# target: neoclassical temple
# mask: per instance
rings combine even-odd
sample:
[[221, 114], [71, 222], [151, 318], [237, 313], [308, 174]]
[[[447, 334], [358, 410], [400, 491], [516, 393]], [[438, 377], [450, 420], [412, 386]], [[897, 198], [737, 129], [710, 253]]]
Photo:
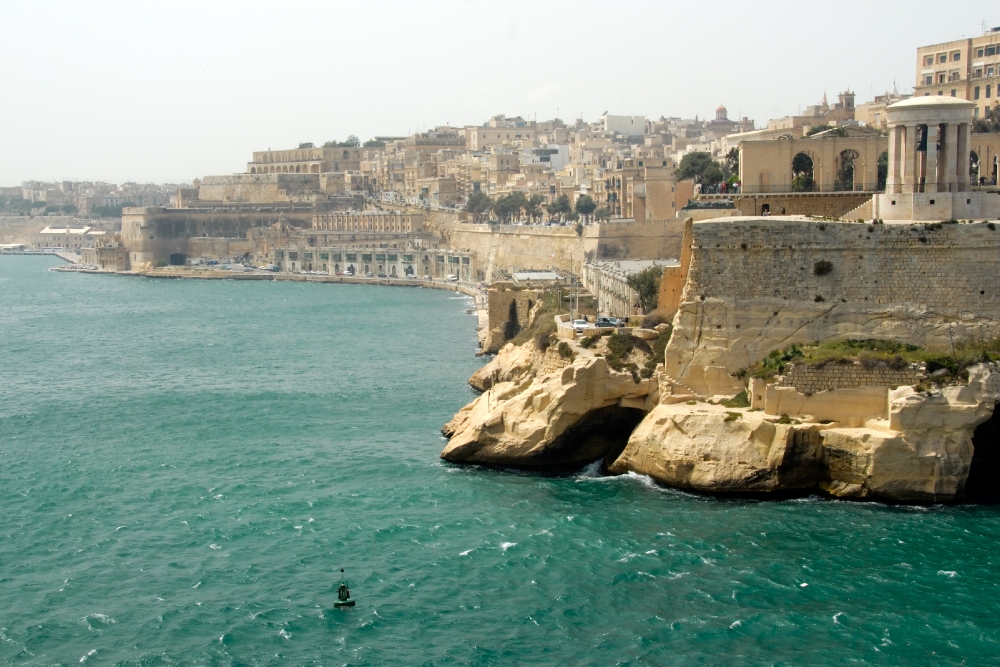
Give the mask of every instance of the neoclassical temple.
[[888, 148], [888, 170], [885, 193], [875, 196], [874, 217], [889, 220], [915, 220], [982, 219], [1000, 216], [1000, 194], [980, 190], [970, 177], [970, 136], [975, 102], [944, 96], [924, 96], [910, 98], [886, 107], [886, 114], [889, 137]]

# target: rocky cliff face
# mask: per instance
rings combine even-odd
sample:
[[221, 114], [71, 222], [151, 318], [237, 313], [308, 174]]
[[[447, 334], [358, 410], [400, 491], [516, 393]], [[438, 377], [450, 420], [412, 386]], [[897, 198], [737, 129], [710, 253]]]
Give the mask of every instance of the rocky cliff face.
[[605, 359], [578, 348], [575, 358], [560, 367], [558, 352], [551, 348], [541, 355], [529, 344], [520, 348], [508, 345], [494, 361], [473, 377], [472, 384], [488, 390], [461, 411], [442, 430], [450, 441], [440, 456], [449, 461], [536, 468], [578, 466], [604, 458], [612, 461], [623, 448], [628, 436], [655, 398], [657, 387], [654, 379], [634, 380], [631, 373], [611, 370]]
[[[889, 420], [870, 420], [861, 428], [844, 427], [839, 424], [781, 424], [778, 417], [700, 403], [657, 405], [636, 429], [620, 457], [610, 467], [611, 472], [638, 472], [671, 486], [709, 492], [764, 492], [798, 490], [821, 490], [840, 497], [936, 502], [962, 498], [974, 455], [973, 435], [977, 427], [990, 419], [1000, 396], [1000, 368], [985, 364], [971, 368], [969, 385], [948, 387], [928, 395], [906, 387], [890, 393]], [[979, 447], [992, 447], [992, 442], [981, 442]]]

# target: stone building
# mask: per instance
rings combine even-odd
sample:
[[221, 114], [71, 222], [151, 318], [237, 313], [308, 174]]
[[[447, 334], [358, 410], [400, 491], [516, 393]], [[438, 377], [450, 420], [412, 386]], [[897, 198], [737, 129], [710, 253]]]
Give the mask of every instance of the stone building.
[[651, 260], [631, 260], [603, 261], [584, 264], [583, 269], [582, 284], [596, 298], [598, 314], [618, 317], [624, 317], [642, 314], [638, 301], [638, 293], [626, 283], [629, 277], [651, 267], [677, 267], [680, 263], [675, 259], [655, 259]]
[[981, 36], [919, 47], [916, 56], [916, 83], [914, 89], [914, 97], [929, 96], [953, 97], [974, 102], [972, 113], [973, 118], [985, 117], [986, 113], [997, 100], [1000, 89], [1000, 28], [993, 28]]
[[360, 169], [363, 148], [358, 147], [322, 147], [318, 148], [307, 148], [273, 151], [254, 151], [252, 161], [247, 164], [246, 174], [304, 173], [315, 174], [330, 172], [339, 172]]
[[1000, 212], [1000, 195], [974, 189], [970, 175], [970, 138], [975, 102], [947, 96], [916, 96], [887, 107], [889, 142], [889, 160], [886, 193], [876, 196], [873, 216], [891, 220], [940, 220], [996, 217]]
[[457, 276], [460, 281], [473, 281], [475, 274], [472, 253], [467, 251], [428, 249], [406, 244], [336, 245], [315, 247], [300, 243], [269, 248], [261, 258], [286, 273], [297, 273], [301, 271], [317, 271], [331, 275], [401, 278], [422, 278], [427, 275], [434, 279], [444, 279], [450, 275]]
[[[878, 189], [878, 157], [888, 149], [888, 139], [874, 134], [844, 137], [829, 133], [822, 133], [806, 138], [784, 138], [768, 141], [744, 141], [739, 144], [739, 173], [742, 193], [792, 192], [799, 188], [806, 191], [821, 192], [849, 191], [853, 190], [873, 192]], [[796, 182], [797, 175], [802, 177]]]

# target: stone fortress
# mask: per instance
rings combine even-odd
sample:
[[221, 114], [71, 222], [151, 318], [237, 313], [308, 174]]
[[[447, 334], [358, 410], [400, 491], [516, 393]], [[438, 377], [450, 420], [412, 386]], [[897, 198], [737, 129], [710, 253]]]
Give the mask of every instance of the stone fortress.
[[612, 351], [557, 319], [560, 363], [555, 363], [554, 342], [506, 346], [471, 382], [486, 392], [466, 407], [443, 430], [449, 441], [441, 457], [453, 461], [543, 468], [599, 460], [613, 473], [636, 472], [680, 488], [717, 492], [823, 491], [834, 496], [932, 502], [960, 499], [995, 484], [1000, 416], [993, 413], [1000, 398], [1000, 365], [984, 360], [968, 367], [954, 384], [936, 384], [945, 376], [915, 364], [842, 360], [820, 365], [794, 363], [770, 380], [739, 375], [745, 368], [791, 346], [848, 340], [891, 340], [947, 356], [963, 341], [988, 341], [1000, 337], [1000, 195], [995, 188], [976, 188], [969, 175], [973, 104], [949, 97], [916, 97], [886, 107], [889, 162], [887, 192], [869, 195], [865, 207], [882, 215], [863, 223], [793, 216], [737, 216], [685, 222], [678, 266], [664, 268], [659, 309], [673, 326], [634, 333], [644, 339], [669, 336], [660, 365], [643, 379], [612, 367]]

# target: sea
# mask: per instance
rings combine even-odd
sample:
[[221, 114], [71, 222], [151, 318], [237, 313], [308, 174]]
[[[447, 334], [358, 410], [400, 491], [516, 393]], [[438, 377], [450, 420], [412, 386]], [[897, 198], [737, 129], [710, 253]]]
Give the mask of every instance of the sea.
[[[641, 475], [603, 476], [596, 466], [556, 476], [445, 463], [440, 428], [475, 395], [465, 381], [479, 366], [472, 300], [454, 292], [415, 288], [282, 282], [167, 280], [51, 272], [61, 261], [53, 257], [0, 256], [0, 664], [7, 665], [985, 665], [1000, 664], [1000, 513], [995, 505], [926, 506], [834, 501], [819, 497], [761, 500], [696, 495], [666, 488]], [[343, 575], [357, 606], [332, 608]]]

